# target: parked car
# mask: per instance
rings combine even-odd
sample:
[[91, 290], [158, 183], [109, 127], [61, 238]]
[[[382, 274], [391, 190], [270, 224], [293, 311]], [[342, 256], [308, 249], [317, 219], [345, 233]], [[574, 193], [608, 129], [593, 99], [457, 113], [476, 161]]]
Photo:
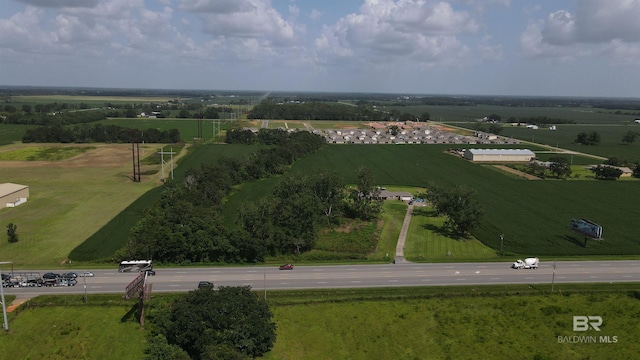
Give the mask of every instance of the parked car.
[[61, 274], [53, 273], [46, 273], [41, 277], [44, 279], [56, 279], [62, 276], [59, 275]]
[[78, 277], [78, 274], [74, 272], [68, 272], [70, 273], [65, 273], [61, 274], [62, 279], [63, 278], [70, 279], [74, 279]]
[[200, 281], [198, 285], [198, 289], [206, 289], [204, 288], [212, 289], [214, 288], [214, 284], [212, 282], [208, 281]]
[[293, 265], [291, 264], [284, 264], [279, 267], [279, 270], [293, 270]]
[[92, 272], [88, 271], [82, 273], [78, 276], [85, 277], [92, 277], [95, 275]]

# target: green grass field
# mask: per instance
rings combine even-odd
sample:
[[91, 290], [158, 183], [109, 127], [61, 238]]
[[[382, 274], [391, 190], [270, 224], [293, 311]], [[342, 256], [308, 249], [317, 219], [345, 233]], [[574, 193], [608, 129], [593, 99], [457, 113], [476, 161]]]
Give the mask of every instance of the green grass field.
[[[550, 293], [550, 285], [500, 285], [478, 286], [269, 291], [267, 297], [277, 328], [277, 339], [272, 350], [263, 359], [433, 359], [469, 359], [473, 358], [502, 359], [515, 357], [526, 359], [635, 359], [640, 351], [640, 328], [637, 323], [640, 312], [638, 283], [616, 284], [556, 284], [554, 293]], [[31, 306], [9, 315], [9, 332], [0, 332], [0, 360], [47, 359], [141, 359], [146, 335], [154, 328], [150, 321], [177, 294], [154, 294], [147, 306], [148, 319], [144, 330], [130, 316], [134, 301], [122, 302], [117, 295], [90, 295], [86, 306], [81, 295], [37, 297], [31, 300]], [[574, 315], [595, 315], [603, 317], [601, 331], [573, 332]], [[586, 336], [581, 343], [574, 336]], [[563, 337], [574, 339], [573, 343], [567, 343]]]
[[[640, 303], [637, 299], [621, 294], [599, 294], [562, 296], [529, 295], [522, 294], [513, 296], [410, 299], [391, 301], [370, 301], [328, 302], [290, 306], [277, 306], [273, 309], [278, 329], [278, 339], [272, 351], [264, 359], [470, 359], [475, 358], [504, 359], [513, 357], [527, 359], [583, 359], [587, 358], [608, 359], [633, 359], [640, 350], [640, 343], [635, 340], [640, 334], [640, 328], [631, 314], [640, 315]], [[604, 325], [601, 332], [579, 333], [572, 331], [573, 315], [597, 314], [603, 317]], [[559, 343], [558, 336], [573, 336], [578, 335], [605, 336], [617, 343], [581, 343], [575, 344]]]
[[145, 331], [132, 317], [126, 317], [127, 312], [131, 309], [132, 303], [120, 302], [112, 295], [115, 300], [111, 306], [102, 305], [52, 306], [37, 307], [22, 311], [18, 315], [10, 313], [9, 332], [0, 332], [0, 360], [32, 360], [45, 359], [49, 360], [78, 359], [106, 359], [138, 360], [142, 358], [146, 342]]

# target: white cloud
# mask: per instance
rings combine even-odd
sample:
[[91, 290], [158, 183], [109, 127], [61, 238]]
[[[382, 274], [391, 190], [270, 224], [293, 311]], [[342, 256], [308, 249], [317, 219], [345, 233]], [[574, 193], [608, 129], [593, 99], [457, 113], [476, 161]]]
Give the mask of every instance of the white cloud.
[[52, 33], [43, 32], [40, 27], [44, 12], [40, 9], [28, 5], [24, 11], [15, 14], [7, 19], [0, 19], [0, 45], [3, 49], [13, 53], [42, 53], [55, 50], [53, 45], [57, 40], [56, 36]]
[[561, 10], [550, 14], [544, 27], [541, 32], [543, 42], [553, 45], [563, 45], [575, 42], [575, 17], [567, 11]]
[[312, 8], [310, 15], [309, 13], [309, 18], [313, 19], [311, 20], [316, 20], [320, 18], [323, 14], [322, 12], [314, 8], [313, 10]]
[[182, 9], [193, 12], [202, 13], [229, 14], [252, 12], [257, 10], [256, 6], [249, 0], [182, 0], [179, 6]]
[[475, 33], [479, 26], [467, 11], [456, 11], [448, 3], [423, 0], [366, 0], [358, 13], [353, 13], [343, 17], [333, 26], [324, 28], [322, 35], [315, 42], [315, 49], [319, 60], [332, 62], [339, 58], [350, 58], [354, 61], [372, 64], [387, 62], [392, 59], [406, 61], [410, 60], [425, 64], [442, 63], [455, 64], [466, 56], [468, 48], [457, 39], [457, 35]]
[[610, 56], [613, 62], [630, 63], [640, 42], [640, 0], [613, 0], [609, 1], [589, 0], [578, 1], [577, 11], [573, 14], [565, 10], [554, 11], [546, 19], [530, 23], [519, 39], [524, 55], [538, 57], [556, 57], [564, 59], [596, 55], [603, 56]]
[[629, 42], [640, 42], [640, 0], [609, 0], [605, 1], [595, 0], [583, 0], [578, 3], [577, 17], [577, 40], [581, 42], [608, 42], [612, 40], [619, 40]]
[[88, 8], [95, 7], [101, 0], [14, 0], [16, 1], [39, 7], [49, 7], [54, 8], [71, 7], [83, 7]]

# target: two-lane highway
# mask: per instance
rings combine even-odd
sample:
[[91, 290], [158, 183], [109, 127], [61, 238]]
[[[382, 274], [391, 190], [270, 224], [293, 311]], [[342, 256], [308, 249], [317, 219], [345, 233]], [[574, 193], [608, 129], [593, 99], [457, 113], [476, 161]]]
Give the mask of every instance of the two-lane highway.
[[[454, 285], [511, 284], [530, 284], [551, 283], [553, 275], [553, 262], [542, 262], [539, 269], [517, 270], [510, 268], [511, 262], [494, 262], [490, 263], [437, 263], [419, 264], [415, 263], [370, 265], [302, 266], [295, 266], [293, 270], [280, 270], [272, 266], [194, 268], [156, 268], [156, 276], [150, 276], [148, 282], [152, 284], [152, 292], [184, 292], [195, 289], [199, 281], [211, 281], [217, 286], [233, 286], [248, 285], [257, 290], [271, 289], [352, 288]], [[555, 276], [555, 283], [616, 282], [640, 282], [640, 260], [627, 260], [623, 261], [560, 261], [556, 263]], [[79, 278], [76, 287], [51, 287], [5, 288], [5, 294], [13, 294], [20, 298], [36, 296], [42, 294], [101, 293], [124, 293], [124, 287], [136, 277], [138, 273], [119, 273], [115, 270], [94, 270], [95, 277]]]

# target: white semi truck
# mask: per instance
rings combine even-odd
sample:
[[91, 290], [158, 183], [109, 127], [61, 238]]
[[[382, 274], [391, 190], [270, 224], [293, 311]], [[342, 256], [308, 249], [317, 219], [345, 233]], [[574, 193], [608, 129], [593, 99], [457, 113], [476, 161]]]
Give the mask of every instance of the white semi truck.
[[513, 263], [512, 268], [517, 269], [537, 269], [539, 265], [539, 260], [536, 256], [536, 258], [527, 258], [524, 260], [519, 259], [515, 262]]

